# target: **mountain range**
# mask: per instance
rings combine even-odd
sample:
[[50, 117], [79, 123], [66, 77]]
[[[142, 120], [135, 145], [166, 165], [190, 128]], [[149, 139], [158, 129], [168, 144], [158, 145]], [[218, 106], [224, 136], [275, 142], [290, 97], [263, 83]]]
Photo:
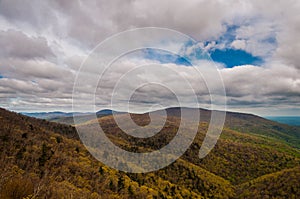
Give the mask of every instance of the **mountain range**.
[[[279, 123], [249, 114], [228, 112], [222, 133], [214, 149], [203, 159], [199, 158], [198, 153], [206, 133], [210, 119], [211, 111], [203, 109], [189, 109], [190, 113], [200, 111], [200, 118], [198, 132], [191, 145], [188, 149], [180, 158], [170, 165], [157, 171], [140, 174], [121, 172], [108, 167], [95, 159], [87, 150], [80, 140], [74, 126], [52, 122], [43, 119], [39, 119], [0, 109], [0, 157], [2, 165], [0, 176], [0, 198], [300, 198], [300, 128]], [[111, 114], [103, 115], [96, 120], [86, 121], [79, 125], [95, 125], [99, 123], [109, 139], [116, 145], [129, 151], [144, 152], [156, 150], [167, 144], [176, 134], [180, 122], [180, 108], [170, 108], [166, 109], [167, 120], [164, 126], [157, 135], [147, 138], [138, 138], [128, 135], [119, 128]], [[146, 127], [149, 122], [149, 114], [131, 114], [131, 118], [138, 124]], [[117, 114], [121, 119], [126, 114]], [[184, 130], [189, 133], [189, 126]]]

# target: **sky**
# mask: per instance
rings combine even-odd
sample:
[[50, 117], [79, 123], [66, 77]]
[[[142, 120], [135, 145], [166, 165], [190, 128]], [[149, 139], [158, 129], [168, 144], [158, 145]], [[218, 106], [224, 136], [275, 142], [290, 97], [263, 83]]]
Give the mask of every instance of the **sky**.
[[[131, 89], [136, 88], [136, 83], [155, 82], [168, 85], [172, 82], [175, 92], [158, 84], [141, 85], [132, 96], [132, 105], [141, 110], [149, 106], [163, 107], [172, 105], [177, 93], [183, 96], [184, 106], [196, 107], [191, 95], [196, 95], [201, 102], [199, 107], [209, 108], [210, 101], [204, 79], [196, 75], [188, 58], [200, 61], [209, 57], [207, 62], [203, 62], [195, 67], [209, 68], [212, 62], [220, 75], [224, 85], [213, 85], [217, 90], [224, 86], [226, 97], [227, 110], [252, 113], [264, 116], [281, 115], [300, 115], [300, 44], [299, 40], [300, 26], [300, 1], [296, 0], [261, 0], [198, 0], [184, 1], [175, 0], [169, 1], [123, 0], [107, 1], [89, 0], [83, 1], [53, 0], [49, 1], [27, 0], [0, 0], [0, 106], [7, 109], [20, 112], [57, 111], [72, 111], [73, 86], [80, 67], [98, 44], [118, 33], [128, 30], [145, 27], [157, 27], [175, 30], [192, 37], [194, 42], [187, 41], [162, 42], [169, 37], [158, 38], [163, 49], [167, 44], [169, 49], [177, 49], [176, 54], [160, 50], [147, 48], [131, 52], [112, 63], [101, 79], [93, 72], [86, 74], [88, 79], [81, 83], [80, 101], [83, 106], [81, 111], [86, 111], [88, 106], [84, 93], [95, 90], [90, 82], [99, 80], [99, 86], [96, 90], [96, 105], [98, 109], [105, 108], [113, 101], [116, 109], [122, 109], [126, 97]], [[193, 86], [193, 92], [188, 90], [177, 74], [182, 75]], [[121, 81], [117, 91], [115, 96], [116, 84]], [[98, 65], [94, 63], [93, 69], [98, 70]], [[149, 65], [140, 69], [135, 68], [142, 65]], [[122, 77], [132, 71], [136, 71], [128, 76]], [[123, 45], [135, 41], [124, 41]]]

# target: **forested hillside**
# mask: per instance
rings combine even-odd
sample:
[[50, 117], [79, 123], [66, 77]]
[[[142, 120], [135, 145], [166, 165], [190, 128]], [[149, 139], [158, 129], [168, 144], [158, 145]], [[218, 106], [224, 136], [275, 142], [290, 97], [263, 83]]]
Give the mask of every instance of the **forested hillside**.
[[[289, 126], [279, 126], [284, 129], [270, 130], [268, 126], [262, 128], [268, 121], [261, 125], [261, 120], [254, 120], [243, 119], [243, 115], [238, 115], [228, 123], [228, 121], [216, 146], [209, 155], [199, 160], [198, 153], [208, 125], [205, 119], [200, 123], [200, 127], [192, 145], [182, 157], [172, 164], [161, 170], [144, 174], [138, 174], [119, 172], [104, 165], [92, 157], [79, 140], [75, 128], [71, 126], [49, 122], [45, 120], [36, 119], [0, 109], [0, 158], [1, 162], [0, 175], [0, 198], [137, 198], [300, 198], [300, 169], [299, 148], [291, 146], [295, 144], [299, 144], [298, 135], [293, 136]], [[102, 127], [109, 138], [117, 145], [131, 151], [145, 151], [154, 150], [162, 146], [172, 139], [178, 127], [178, 118], [174, 115], [170, 117], [159, 135], [144, 139], [137, 139], [127, 135], [118, 128], [112, 116], [107, 116], [100, 118]], [[139, 124], [147, 123], [147, 115], [134, 115], [134, 120]], [[288, 145], [289, 140], [282, 139], [285, 135], [292, 136], [294, 141], [292, 145]], [[256, 129], [246, 124], [250, 122], [256, 125], [258, 133], [252, 132]], [[95, 124], [99, 121], [90, 121], [87, 125]], [[281, 133], [282, 136], [269, 135], [273, 133]], [[274, 122], [269, 124], [274, 126]]]

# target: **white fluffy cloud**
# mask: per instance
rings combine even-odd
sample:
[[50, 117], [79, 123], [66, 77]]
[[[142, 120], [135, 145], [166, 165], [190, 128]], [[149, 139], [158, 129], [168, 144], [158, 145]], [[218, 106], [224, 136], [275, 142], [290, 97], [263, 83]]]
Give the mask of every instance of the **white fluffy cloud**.
[[231, 47], [235, 48], [233, 49], [238, 49], [245, 50], [246, 48], [246, 41], [245, 40], [237, 39], [239, 40], [235, 40], [231, 43]]
[[[255, 56], [262, 56], [265, 62], [262, 66], [241, 66], [230, 69], [219, 67], [223, 78], [228, 97], [229, 109], [245, 110], [262, 114], [270, 113], [270, 107], [281, 107], [284, 114], [293, 114], [289, 110], [299, 111], [300, 82], [300, 45], [297, 41], [300, 30], [300, 1], [293, 0], [283, 1], [250, 1], [195, 0], [184, 2], [178, 0], [174, 1], [98, 1], [94, 0], [80, 1], [57, 0], [51, 1], [37, 1], [1, 0], [0, 8], [0, 102], [3, 106], [15, 110], [33, 111], [38, 110], [70, 110], [73, 84], [76, 72], [84, 59], [88, 56], [89, 51], [106, 38], [118, 32], [137, 27], [155, 26], [175, 29], [193, 37], [206, 49], [226, 47], [224, 43], [213, 42], [225, 36], [229, 26], [235, 27], [232, 40], [229, 44], [231, 48], [244, 50]], [[103, 85], [108, 91], [100, 100], [102, 104], [107, 102], [110, 98], [109, 91], [122, 73], [137, 63], [129, 61], [107, 75]], [[196, 88], [199, 83], [188, 67], [171, 64], [164, 64], [185, 75]], [[155, 96], [149, 97], [150, 101], [168, 100], [167, 93], [163, 89]], [[204, 86], [199, 86], [197, 91], [199, 96], [204, 96], [207, 92]], [[166, 76], [164, 81], [172, 81], [178, 83], [176, 77]], [[140, 95], [154, 90], [150, 88], [139, 89]], [[143, 74], [144, 79], [155, 78], [149, 74]], [[92, 73], [89, 82], [96, 78]], [[178, 84], [178, 90], [185, 89]], [[130, 88], [131, 83], [129, 78], [127, 84]], [[87, 84], [83, 91], [90, 89]], [[204, 42], [210, 42], [205, 47]]]

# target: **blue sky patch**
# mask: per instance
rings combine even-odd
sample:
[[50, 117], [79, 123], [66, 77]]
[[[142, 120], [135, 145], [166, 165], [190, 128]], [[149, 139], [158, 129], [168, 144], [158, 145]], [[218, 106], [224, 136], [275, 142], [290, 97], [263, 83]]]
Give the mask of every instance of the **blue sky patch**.
[[220, 37], [216, 42], [217, 43], [222, 43], [224, 42], [225, 44], [229, 44], [236, 39], [236, 30], [240, 27], [236, 25], [229, 25], [231, 26], [227, 26], [227, 29], [225, 33], [221, 36]]
[[191, 66], [191, 65], [185, 58], [175, 54], [173, 54], [169, 52], [161, 50], [149, 48], [145, 48], [147, 49], [143, 49], [144, 57], [144, 58], [152, 60], [154, 60], [158, 61], [163, 64], [168, 63], [173, 63], [178, 65]]
[[259, 57], [254, 56], [246, 51], [233, 49], [227, 49], [219, 50], [221, 49], [216, 49], [210, 53], [210, 55], [213, 61], [218, 62], [225, 64], [227, 68], [231, 68], [235, 66], [242, 65], [255, 65], [263, 63], [263, 60]]

